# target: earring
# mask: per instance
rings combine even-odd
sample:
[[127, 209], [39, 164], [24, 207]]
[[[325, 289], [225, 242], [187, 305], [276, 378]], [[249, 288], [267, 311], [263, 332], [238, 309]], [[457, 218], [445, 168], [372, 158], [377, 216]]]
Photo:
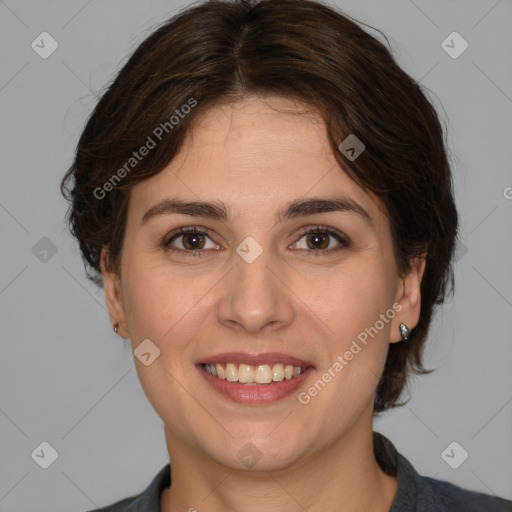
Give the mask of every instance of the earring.
[[402, 322], [399, 326], [400, 335], [403, 343], [407, 342], [409, 338], [411, 333], [411, 329], [410, 329], [403, 323]]
[[113, 326], [114, 333], [115, 331], [117, 335], [118, 332], [119, 324], [119, 323], [120, 322], [116, 322]]

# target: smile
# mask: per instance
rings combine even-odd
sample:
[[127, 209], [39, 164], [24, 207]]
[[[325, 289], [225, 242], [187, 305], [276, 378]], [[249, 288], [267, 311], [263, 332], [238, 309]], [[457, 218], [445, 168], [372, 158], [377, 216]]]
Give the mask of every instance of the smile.
[[[312, 365], [308, 367], [298, 367], [277, 363], [272, 366], [268, 365], [260, 365], [254, 366], [242, 364], [237, 365], [233, 363], [215, 363], [212, 370], [212, 364], [201, 364], [195, 365], [202, 377], [216, 394], [237, 403], [251, 406], [266, 405], [279, 401], [297, 392], [307, 379], [316, 372]], [[224, 371], [224, 377], [219, 376], [218, 366], [221, 372]], [[252, 379], [252, 382], [242, 382], [238, 379], [247, 380]], [[265, 379], [265, 382], [256, 382], [256, 379], [261, 380]], [[273, 379], [275, 371], [276, 380]]]
[[286, 365], [282, 363], [277, 363], [272, 365], [266, 364], [262, 364], [255, 366], [247, 364], [225, 363], [218, 363], [216, 364], [202, 364], [204, 370], [211, 375], [220, 379], [247, 385], [259, 385], [270, 384], [274, 382], [280, 382], [286, 379], [289, 380], [295, 378], [304, 373], [305, 367], [290, 365]]

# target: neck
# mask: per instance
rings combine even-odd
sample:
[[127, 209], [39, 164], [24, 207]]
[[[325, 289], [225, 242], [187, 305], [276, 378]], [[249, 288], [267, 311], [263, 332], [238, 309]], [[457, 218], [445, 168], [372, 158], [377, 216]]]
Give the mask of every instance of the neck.
[[246, 512], [277, 511], [282, 512], [340, 510], [348, 512], [389, 512], [397, 489], [397, 479], [384, 473], [376, 461], [373, 451], [371, 422], [369, 429], [354, 428], [335, 443], [324, 448], [308, 458], [297, 461], [290, 467], [276, 471], [245, 472], [231, 469], [219, 464], [206, 455], [180, 443], [166, 429], [166, 437], [171, 463], [171, 487], [166, 489], [162, 495], [161, 512], [170, 512], [174, 510], [220, 512], [242, 510]]

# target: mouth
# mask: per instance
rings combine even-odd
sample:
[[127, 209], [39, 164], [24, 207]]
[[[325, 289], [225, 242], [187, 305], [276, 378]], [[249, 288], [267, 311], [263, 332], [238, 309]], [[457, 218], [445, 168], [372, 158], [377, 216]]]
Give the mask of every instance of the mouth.
[[265, 404], [279, 400], [291, 394], [315, 371], [315, 367], [309, 362], [283, 354], [271, 353], [255, 355], [240, 353], [231, 353], [227, 354], [219, 354], [197, 363], [196, 367], [207, 382], [215, 391], [236, 402], [252, 405]]
[[262, 364], [255, 366], [247, 364], [238, 364], [231, 362], [226, 363], [202, 364], [203, 370], [214, 377], [231, 382], [236, 382], [246, 385], [267, 385], [276, 382], [281, 382], [286, 379], [289, 380], [297, 377], [305, 372], [308, 367], [301, 366], [287, 365], [283, 363], [277, 363], [272, 365], [266, 364]]

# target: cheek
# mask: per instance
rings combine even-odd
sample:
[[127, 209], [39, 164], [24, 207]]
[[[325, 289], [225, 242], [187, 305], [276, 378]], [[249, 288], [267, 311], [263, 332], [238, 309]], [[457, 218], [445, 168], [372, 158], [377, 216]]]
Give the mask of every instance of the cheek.
[[163, 350], [174, 353], [184, 350], [201, 324], [199, 317], [205, 313], [205, 308], [208, 303], [208, 291], [214, 290], [218, 275], [212, 272], [198, 276], [190, 272], [183, 274], [164, 263], [155, 264], [149, 257], [136, 256], [126, 261], [126, 267], [125, 306], [127, 321], [133, 345], [135, 346], [147, 337]]
[[123, 268], [126, 278], [123, 283], [125, 306], [125, 311], [132, 341], [135, 345], [145, 338], [149, 338], [159, 346], [167, 332], [185, 316], [188, 302], [187, 295], [187, 290], [179, 279], [172, 279], [168, 272], [162, 267], [156, 267], [144, 258], [140, 256], [127, 257]]
[[[390, 311], [394, 314], [390, 300], [389, 283], [383, 278], [384, 272], [369, 272], [366, 266], [366, 272], [357, 272], [355, 268], [350, 272], [341, 274], [331, 281], [321, 315], [331, 332], [330, 336], [323, 339], [326, 350], [325, 364], [318, 372], [317, 380], [306, 391], [318, 412], [318, 417], [323, 417], [324, 426], [328, 431], [337, 432], [343, 424], [347, 429], [367, 408], [372, 407], [375, 391], [382, 373], [389, 347]], [[320, 412], [326, 408], [333, 412], [327, 418]], [[320, 379], [327, 384], [314, 384]]]
[[[190, 404], [190, 395], [180, 383], [185, 381], [191, 369], [183, 364], [183, 360], [189, 359], [187, 351], [197, 330], [197, 311], [195, 307], [203, 294], [196, 288], [187, 286], [184, 277], [176, 278], [170, 274], [168, 269], [152, 266], [151, 262], [133, 258], [125, 267], [128, 278], [124, 287], [126, 316], [133, 350], [145, 339], [149, 339], [161, 350], [159, 355], [148, 367], [136, 360], [135, 367], [142, 387], [149, 401], [157, 412], [163, 419], [167, 410], [185, 410]], [[190, 288], [194, 293], [186, 293]], [[175, 428], [181, 428], [181, 422]]]
[[383, 370], [389, 346], [390, 324], [396, 312], [393, 308], [392, 269], [387, 269], [375, 258], [372, 264], [356, 264], [348, 266], [341, 272], [333, 276], [325, 290], [325, 298], [320, 315], [331, 331], [328, 341], [326, 366], [320, 371], [320, 379], [325, 372], [336, 377], [324, 376], [335, 383], [325, 395], [326, 402], [332, 402], [333, 407], [340, 407], [344, 412], [349, 407], [362, 407], [373, 400], [373, 394]]
[[311, 302], [315, 304], [314, 308], [322, 319], [339, 338], [342, 343], [349, 341], [358, 335], [362, 330], [373, 325], [392, 305], [393, 292], [390, 277], [391, 273], [379, 264], [368, 265], [361, 261], [344, 267], [337, 272], [333, 271], [329, 276], [328, 282], [321, 287], [316, 287], [314, 295], [310, 293]]

